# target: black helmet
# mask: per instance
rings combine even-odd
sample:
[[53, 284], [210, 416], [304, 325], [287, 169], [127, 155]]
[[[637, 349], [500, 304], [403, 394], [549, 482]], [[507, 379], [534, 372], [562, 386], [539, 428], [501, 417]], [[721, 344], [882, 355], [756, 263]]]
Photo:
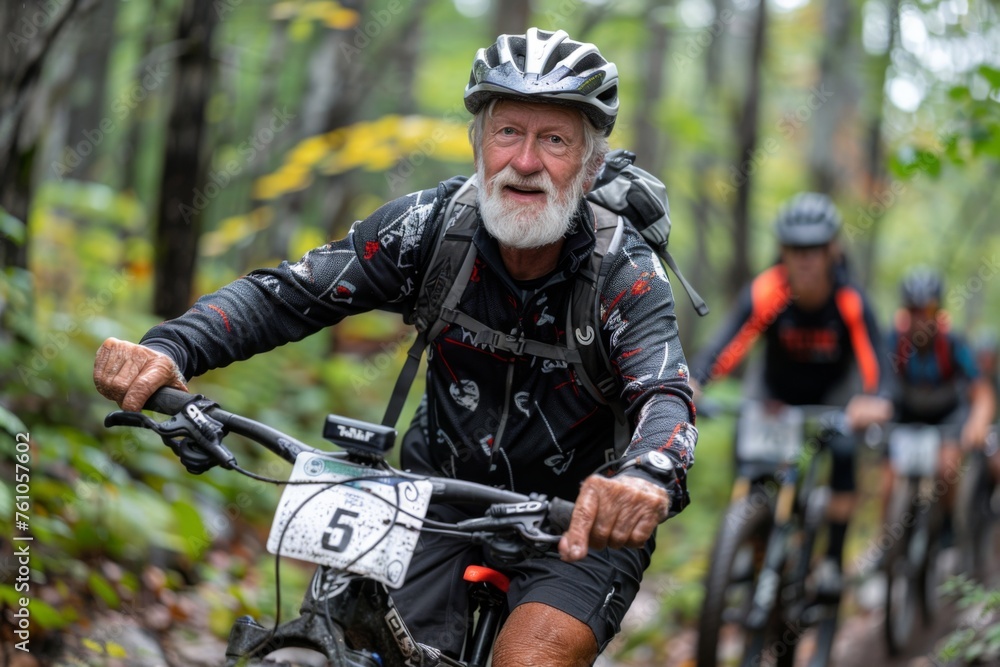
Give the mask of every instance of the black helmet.
[[477, 52], [464, 96], [466, 108], [475, 115], [491, 99], [498, 96], [559, 103], [574, 106], [585, 113], [593, 125], [607, 136], [611, 133], [618, 111], [618, 78], [616, 66], [605, 59], [594, 45], [573, 40], [562, 30], [551, 32], [530, 28], [525, 35], [500, 35], [494, 44]]
[[936, 308], [941, 304], [943, 289], [943, 282], [939, 272], [926, 267], [919, 267], [909, 272], [902, 281], [900, 287], [901, 300], [904, 308]]
[[780, 211], [775, 222], [775, 231], [781, 245], [797, 247], [825, 245], [834, 239], [841, 227], [841, 217], [832, 201], [825, 194], [807, 192], [798, 194], [786, 203]]

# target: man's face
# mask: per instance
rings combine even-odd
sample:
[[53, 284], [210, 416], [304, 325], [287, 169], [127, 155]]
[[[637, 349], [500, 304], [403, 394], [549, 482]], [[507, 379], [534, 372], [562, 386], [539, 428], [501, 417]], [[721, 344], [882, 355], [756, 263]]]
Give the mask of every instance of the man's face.
[[938, 321], [939, 311], [938, 305], [934, 304], [923, 307], [915, 307], [907, 308], [909, 315], [909, 329], [908, 333], [911, 339], [921, 348], [937, 333], [939, 325]]
[[787, 268], [788, 280], [793, 293], [797, 295], [808, 294], [813, 294], [817, 291], [828, 289], [832, 262], [832, 248], [828, 245], [799, 247], [783, 246], [781, 250], [782, 261]]
[[487, 230], [503, 245], [514, 248], [534, 248], [554, 243], [564, 236], [585, 190], [587, 174], [583, 164], [586, 157], [584, 118], [575, 110], [551, 105], [502, 100], [494, 108], [493, 116], [486, 118], [477, 167], [479, 177], [484, 186], [480, 192], [480, 208]]

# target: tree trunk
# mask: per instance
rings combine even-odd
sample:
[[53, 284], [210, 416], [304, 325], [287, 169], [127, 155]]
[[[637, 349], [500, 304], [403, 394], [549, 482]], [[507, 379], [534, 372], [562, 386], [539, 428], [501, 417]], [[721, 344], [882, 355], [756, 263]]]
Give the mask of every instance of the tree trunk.
[[855, 220], [856, 228], [848, 228], [848, 235], [860, 235], [863, 241], [858, 280], [864, 287], [868, 287], [874, 274], [874, 264], [882, 218], [885, 212], [885, 206], [876, 204], [889, 192], [890, 178], [885, 169], [883, 132], [884, 116], [885, 84], [888, 71], [892, 63], [892, 53], [898, 40], [899, 0], [890, 0], [888, 10], [886, 49], [884, 53], [876, 57], [872, 69], [875, 75], [868, 89], [871, 101], [868, 112], [866, 180], [865, 178], [866, 207]]
[[749, 204], [753, 181], [752, 174], [756, 172], [755, 152], [757, 148], [761, 84], [761, 74], [766, 33], [767, 15], [766, 2], [759, 2], [753, 30], [747, 74], [747, 89], [742, 107], [736, 122], [738, 153], [737, 165], [736, 194], [733, 210], [733, 259], [727, 280], [729, 293], [735, 296], [751, 276], [749, 257], [749, 233], [750, 229]]
[[[639, 165], [654, 174], [659, 174], [663, 167], [666, 147], [661, 145], [662, 134], [654, 122], [664, 90], [664, 67], [670, 36], [670, 30], [664, 22], [654, 19], [649, 22], [649, 45], [643, 55], [642, 87], [635, 117], [635, 148]], [[651, 0], [647, 9], [647, 14], [654, 14], [658, 6], [662, 4], [659, 0]]]
[[[40, 128], [29, 116], [39, 111], [36, 107], [39, 82], [46, 57], [53, 53], [52, 44], [71, 19], [79, 19], [97, 3], [93, 0], [68, 0], [65, 4], [40, 7], [34, 3], [20, 2], [0, 2], [0, 25], [4, 26], [4, 43], [0, 49], [0, 105], [4, 118], [0, 125], [0, 206], [11, 216], [27, 224], [30, 202], [33, 196], [33, 180], [34, 162], [40, 147], [38, 143]], [[20, 244], [0, 232], [0, 266], [27, 267], [28, 240]]]
[[[531, 26], [530, 20], [531, 12], [530, 0], [507, 0], [495, 3], [494, 26], [495, 35], [506, 34], [524, 34], [527, 28]], [[559, 26], [554, 26], [549, 29], [555, 30]]]
[[795, 123], [802, 122], [801, 117], [811, 118], [813, 133], [810, 147], [809, 164], [814, 190], [831, 195], [842, 186], [844, 165], [838, 165], [837, 144], [836, 140], [841, 124], [852, 117], [848, 110], [854, 105], [850, 74], [857, 69], [851, 59], [851, 11], [850, 0], [827, 0], [824, 9], [824, 47], [820, 62], [820, 79], [817, 87], [812, 90], [805, 104], [791, 121]]
[[204, 108], [211, 92], [211, 52], [212, 36], [218, 16], [212, 3], [199, 0], [186, 0], [182, 10], [176, 38], [188, 47], [178, 60], [173, 95], [174, 105], [169, 118], [155, 238], [156, 255], [153, 311], [163, 318], [173, 318], [185, 312], [191, 303], [202, 214], [208, 203], [207, 199], [214, 190], [205, 180], [205, 162], [202, 155], [202, 139], [205, 133]]

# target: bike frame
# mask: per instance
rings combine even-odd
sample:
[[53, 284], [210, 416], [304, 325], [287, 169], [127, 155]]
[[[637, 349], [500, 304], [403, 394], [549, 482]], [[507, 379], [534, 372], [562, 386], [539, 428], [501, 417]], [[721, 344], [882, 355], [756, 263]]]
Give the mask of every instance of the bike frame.
[[[486, 664], [503, 618], [504, 597], [488, 583], [473, 584], [486, 595], [476, 594], [475, 601], [480, 603], [480, 614], [466, 641], [467, 661], [461, 661], [442, 654], [440, 650], [415, 641], [394, 604], [385, 584], [338, 568], [318, 566], [297, 618], [268, 629], [247, 615], [238, 619], [232, 626], [226, 652], [226, 667], [234, 667], [283, 648], [304, 648], [323, 655], [332, 667], [480, 667]], [[213, 404], [192, 412], [191, 405], [197, 397], [166, 387], [159, 390], [145, 407], [175, 417], [159, 423], [139, 413], [114, 412], [105, 419], [105, 426], [122, 425], [152, 429], [170, 444], [179, 437], [193, 439], [227, 468], [237, 468], [234, 457], [220, 444], [223, 434], [239, 433], [291, 463], [303, 452], [341, 457], [347, 462], [386, 472], [386, 476], [431, 482], [433, 502], [490, 505], [485, 516], [448, 525], [450, 530], [488, 547], [498, 560], [518, 560], [552, 550], [560, 536], [539, 530], [546, 519], [559, 534], [568, 526], [573, 506], [566, 501], [529, 496], [460, 480], [416, 475], [393, 469], [366, 444], [346, 451], [333, 454], [307, 445], [263, 424], [220, 409]], [[206, 431], [197, 429], [198, 418], [185, 421], [184, 415], [209, 416], [223, 426], [223, 433], [212, 433], [216, 441], [203, 443]], [[395, 434], [381, 433], [390, 448]], [[354, 427], [364, 429], [366, 423], [349, 420]]]
[[802, 424], [804, 441], [815, 446], [804, 446], [793, 460], [778, 461], [774, 460], [740, 459], [738, 445], [735, 449], [737, 474], [731, 499], [730, 510], [758, 498], [760, 504], [766, 504], [771, 518], [762, 561], [746, 613], [740, 622], [748, 635], [748, 643], [744, 650], [744, 664], [753, 664], [763, 651], [769, 625], [781, 620], [794, 626], [824, 624], [817, 656], [828, 655], [835, 631], [836, 609], [825, 611], [809, 605], [805, 592], [816, 534], [824, 520], [830, 490], [819, 482], [823, 452], [827, 450], [826, 432], [834, 422], [842, 426], [843, 414], [839, 409], [825, 406], [798, 406], [805, 416]]

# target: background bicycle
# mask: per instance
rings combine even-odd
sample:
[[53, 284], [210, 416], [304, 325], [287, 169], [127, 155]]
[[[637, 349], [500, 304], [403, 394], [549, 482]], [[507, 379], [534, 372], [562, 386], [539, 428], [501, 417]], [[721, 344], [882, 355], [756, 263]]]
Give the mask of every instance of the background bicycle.
[[705, 583], [705, 595], [699, 621], [698, 664], [703, 667], [719, 664], [757, 665], [762, 664], [792, 665], [802, 636], [811, 626], [817, 629], [816, 647], [810, 665], [824, 665], [829, 658], [837, 621], [837, 600], [819, 600], [809, 578], [814, 558], [813, 548], [825, 518], [829, 492], [822, 479], [822, 455], [832, 434], [846, 431], [841, 410], [824, 406], [772, 406], [750, 402], [741, 412], [735, 447], [737, 474], [730, 505], [720, 523]]

